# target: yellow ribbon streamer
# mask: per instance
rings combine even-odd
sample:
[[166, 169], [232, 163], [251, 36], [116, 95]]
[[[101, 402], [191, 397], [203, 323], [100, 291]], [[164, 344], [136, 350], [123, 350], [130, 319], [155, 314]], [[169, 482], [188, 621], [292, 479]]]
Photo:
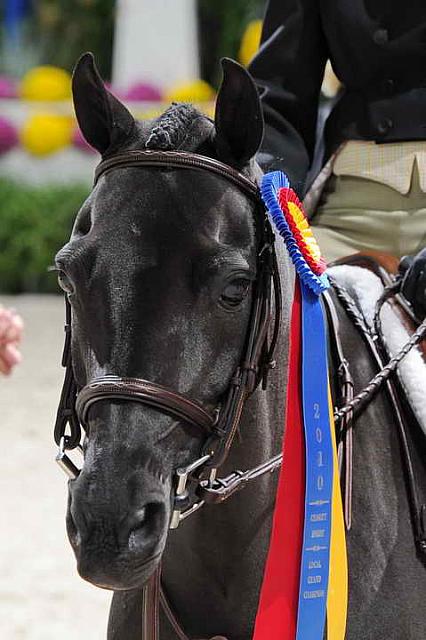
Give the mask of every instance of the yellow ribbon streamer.
[[346, 628], [348, 593], [348, 575], [345, 530], [338, 464], [332, 400], [329, 387], [329, 403], [330, 421], [334, 463], [333, 484], [330, 560], [330, 565], [327, 602], [327, 640], [344, 640]]

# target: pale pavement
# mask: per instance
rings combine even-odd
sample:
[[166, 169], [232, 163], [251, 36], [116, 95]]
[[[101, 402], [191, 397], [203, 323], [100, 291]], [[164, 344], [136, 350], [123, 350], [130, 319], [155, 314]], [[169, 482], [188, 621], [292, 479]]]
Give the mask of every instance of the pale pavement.
[[77, 574], [73, 554], [65, 533], [66, 477], [54, 462], [55, 450], [52, 434], [53, 424], [63, 376], [60, 362], [63, 340], [63, 301], [60, 296], [0, 296], [0, 301], [3, 305], [15, 307], [24, 318], [26, 329], [22, 348], [24, 361], [8, 380], [0, 375], [0, 428], [2, 457], [0, 479], [0, 640], [105, 640], [109, 605], [111, 594], [85, 583]]

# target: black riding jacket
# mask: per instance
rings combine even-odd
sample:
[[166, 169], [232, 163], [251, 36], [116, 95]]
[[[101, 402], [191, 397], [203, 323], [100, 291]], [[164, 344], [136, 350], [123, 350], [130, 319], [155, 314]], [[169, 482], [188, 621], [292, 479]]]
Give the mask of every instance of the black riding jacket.
[[278, 163], [287, 173], [300, 192], [312, 159], [315, 141], [319, 96], [326, 60], [330, 58], [335, 72], [345, 88], [327, 121], [325, 129], [326, 158], [345, 140], [354, 139], [373, 140], [380, 143], [426, 139], [426, 0], [292, 0], [269, 0], [264, 23], [261, 47], [250, 66], [250, 71], [258, 84], [263, 105], [266, 127], [263, 149], [271, 156], [280, 158]]

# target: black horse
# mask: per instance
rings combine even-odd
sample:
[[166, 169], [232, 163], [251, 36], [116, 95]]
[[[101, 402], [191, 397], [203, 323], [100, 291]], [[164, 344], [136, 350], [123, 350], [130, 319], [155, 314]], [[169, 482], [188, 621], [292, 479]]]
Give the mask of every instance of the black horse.
[[[258, 233], [254, 221], [254, 204], [236, 187], [216, 175], [188, 170], [122, 167], [102, 176], [78, 214], [70, 240], [56, 256], [61, 282], [72, 305], [72, 356], [77, 386], [82, 387], [97, 376], [111, 374], [143, 378], [171, 388], [212, 410], [222, 398], [240, 361], [248, 326], [257, 265]], [[191, 425], [141, 403], [107, 400], [94, 404], [88, 413], [84, 466], [78, 478], [69, 482], [68, 532], [81, 576], [94, 584], [114, 591], [108, 633], [109, 640], [135, 640], [141, 637], [142, 588], [161, 560], [164, 587], [186, 633], [195, 639], [222, 635], [231, 640], [250, 640], [269, 540], [277, 476], [269, 473], [221, 506], [206, 507], [168, 535], [171, 515], [174, 470], [199, 457], [205, 437]], [[357, 420], [354, 464], [353, 525], [348, 537], [350, 591], [347, 640], [423, 640], [426, 636], [426, 570], [415, 553], [404, 477], [394, 416], [382, 391]], [[136, 122], [124, 106], [106, 90], [89, 55], [84, 55], [76, 67], [73, 80], [75, 110], [84, 136], [105, 158], [129, 150], [182, 150], [221, 160], [256, 181], [261, 173], [254, 159], [262, 139], [263, 124], [257, 92], [248, 73], [233, 61], [223, 62], [224, 77], [218, 98], [214, 123], [189, 105], [174, 105], [154, 122]], [[253, 467], [281, 450], [286, 382], [288, 316], [293, 294], [293, 272], [279, 242], [277, 249], [283, 292], [283, 322], [277, 350], [278, 366], [271, 373], [266, 392], [259, 388], [246, 404], [237, 437], [224, 470]], [[376, 373], [363, 341], [341, 308], [339, 314], [344, 353], [350, 362], [355, 385], [359, 389]], [[161, 621], [161, 639], [174, 640], [176, 635], [166, 619]]]

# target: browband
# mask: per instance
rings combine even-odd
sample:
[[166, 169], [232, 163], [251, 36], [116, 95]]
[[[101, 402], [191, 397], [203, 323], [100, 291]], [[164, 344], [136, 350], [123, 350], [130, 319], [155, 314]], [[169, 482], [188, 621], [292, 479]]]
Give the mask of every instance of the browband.
[[95, 168], [94, 185], [96, 185], [101, 176], [114, 169], [121, 168], [128, 168], [145, 166], [171, 168], [185, 168], [199, 170], [206, 170], [227, 180], [239, 188], [252, 198], [258, 202], [260, 199], [258, 186], [251, 180], [243, 174], [229, 166], [217, 160], [200, 154], [176, 151], [139, 150], [135, 151], [130, 150], [102, 160]]

